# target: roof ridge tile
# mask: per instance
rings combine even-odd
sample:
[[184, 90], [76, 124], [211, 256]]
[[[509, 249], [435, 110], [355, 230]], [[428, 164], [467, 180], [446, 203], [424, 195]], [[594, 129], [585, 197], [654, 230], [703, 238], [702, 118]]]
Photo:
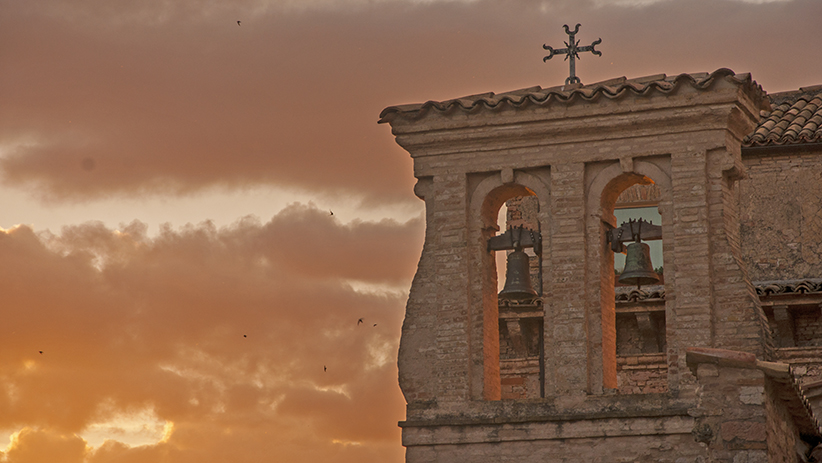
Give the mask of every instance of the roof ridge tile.
[[728, 78], [759, 94], [764, 95], [762, 88], [751, 78], [750, 74], [736, 74], [729, 69], [721, 68], [711, 73], [683, 74], [673, 77], [662, 74], [631, 79], [618, 78], [587, 86], [575, 85], [546, 88], [534, 87], [508, 92], [495, 98], [493, 93], [478, 94], [445, 101], [429, 101], [419, 105], [401, 105], [388, 107], [381, 111], [379, 123], [389, 122], [399, 116], [415, 118], [423, 116], [430, 109], [445, 113], [457, 107], [470, 112], [482, 107], [492, 109], [507, 103], [515, 107], [521, 107], [526, 104], [544, 105], [554, 101], [566, 103], [579, 99], [586, 101], [593, 101], [601, 97], [617, 99], [631, 92], [636, 95], [646, 96], [654, 92], [667, 93], [674, 91], [677, 87], [686, 83], [699, 90], [707, 90], [717, 79]]

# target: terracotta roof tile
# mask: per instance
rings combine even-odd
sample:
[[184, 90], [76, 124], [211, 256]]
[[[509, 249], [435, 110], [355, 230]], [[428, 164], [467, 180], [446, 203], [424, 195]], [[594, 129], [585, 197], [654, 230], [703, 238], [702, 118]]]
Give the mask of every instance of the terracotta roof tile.
[[395, 105], [385, 108], [380, 115], [379, 123], [386, 123], [399, 116], [415, 118], [420, 117], [429, 111], [445, 112], [457, 109], [470, 112], [486, 109], [494, 109], [508, 105], [517, 108], [529, 105], [544, 105], [554, 102], [568, 103], [578, 99], [593, 101], [599, 98], [618, 99], [630, 93], [646, 96], [660, 93], [665, 94], [673, 92], [681, 86], [688, 85], [701, 90], [708, 89], [718, 79], [729, 78], [759, 94], [764, 95], [761, 87], [752, 80], [750, 74], [736, 74], [731, 70], [722, 68], [711, 73], [681, 74], [677, 76], [668, 76], [660, 74], [632, 79], [623, 77], [588, 85], [574, 84], [566, 86], [558, 86], [544, 89], [538, 86], [499, 94], [489, 93], [474, 95], [443, 101], [430, 101], [420, 104]]
[[762, 111], [760, 122], [754, 132], [743, 141], [743, 145], [747, 147], [790, 145], [804, 143], [822, 143], [822, 84], [812, 87], [807, 87], [794, 91], [778, 93], [768, 95], [771, 101], [772, 111]]
[[[822, 279], [801, 279], [797, 280], [779, 280], [757, 281], [752, 282], [757, 295], [761, 297], [768, 297], [778, 295], [793, 295], [816, 294], [822, 293]], [[629, 286], [615, 287], [615, 302], [632, 302], [656, 299], [665, 300], [665, 290], [664, 285], [654, 285], [638, 289]]]
[[[646, 96], [656, 93], [668, 94], [684, 84], [699, 89], [708, 89], [716, 79], [728, 77], [760, 94], [765, 95], [761, 88], [748, 74], [736, 74], [731, 70], [722, 68], [712, 73], [696, 73], [671, 76], [660, 74], [630, 79], [621, 77], [588, 85], [576, 84], [546, 88], [536, 86], [498, 94], [491, 92], [466, 96], [450, 100], [391, 106], [381, 111], [379, 123], [386, 123], [400, 116], [414, 118], [420, 117], [429, 111], [446, 112], [458, 109], [467, 112], [490, 110], [507, 106], [518, 108], [530, 105], [545, 105], [555, 102], [569, 103], [576, 100], [593, 101], [599, 98], [618, 99], [629, 93]], [[822, 84], [811, 87], [803, 87], [798, 90], [767, 95], [770, 102], [770, 110], [761, 111], [760, 120], [755, 130], [743, 140], [743, 147], [781, 146], [808, 143], [822, 143]]]
[[781, 280], [753, 282], [756, 293], [760, 296], [765, 296], [785, 294], [798, 294], [817, 293], [822, 292], [822, 279], [802, 279], [800, 280]]

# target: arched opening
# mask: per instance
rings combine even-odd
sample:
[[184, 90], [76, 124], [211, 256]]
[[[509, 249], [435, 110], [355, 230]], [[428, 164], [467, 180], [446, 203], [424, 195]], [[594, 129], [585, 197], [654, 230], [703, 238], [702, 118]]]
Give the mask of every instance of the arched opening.
[[[498, 283], [500, 366], [501, 399], [531, 399], [544, 397], [544, 313], [542, 297], [542, 261], [541, 250], [531, 246], [522, 249], [528, 259], [527, 267], [510, 267], [508, 261], [513, 251], [509, 249], [496, 251], [497, 272], [499, 276]], [[539, 210], [539, 199], [535, 196], [517, 196], [507, 201], [500, 210], [499, 223], [501, 230], [516, 230], [540, 233]], [[506, 297], [511, 291], [515, 291], [520, 287], [526, 287], [525, 295], [517, 300]], [[528, 297], [526, 293], [534, 290], [536, 297]], [[519, 272], [513, 277], [511, 272]]]
[[[541, 397], [543, 393], [542, 327], [541, 284], [540, 278], [541, 260], [539, 256], [541, 252], [540, 227], [538, 216], [539, 203], [535, 192], [520, 184], [510, 183], [496, 187], [485, 196], [481, 208], [481, 214], [484, 224], [482, 238], [486, 245], [481, 264], [482, 272], [483, 340], [483, 399], [492, 400]], [[512, 300], [499, 298], [499, 293], [503, 288], [506, 275], [506, 258], [516, 245], [521, 252], [526, 252], [528, 259], [526, 274], [536, 292], [535, 297], [527, 301], [519, 299]]]
[[661, 189], [648, 177], [632, 173], [623, 173], [610, 181], [602, 192], [601, 202], [607, 249], [603, 256], [602, 275], [603, 305], [602, 310], [604, 387], [613, 389], [622, 394], [664, 392], [668, 390], [666, 352], [666, 324], [662, 227], [662, 217], [658, 208], [662, 195]]

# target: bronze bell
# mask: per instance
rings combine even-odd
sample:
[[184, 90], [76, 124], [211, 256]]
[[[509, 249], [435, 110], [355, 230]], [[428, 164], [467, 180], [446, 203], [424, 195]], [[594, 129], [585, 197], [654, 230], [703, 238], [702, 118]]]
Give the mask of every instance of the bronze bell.
[[538, 294], [531, 285], [529, 257], [521, 248], [517, 248], [507, 256], [506, 281], [503, 289], [499, 294], [499, 299], [514, 300], [525, 300], [537, 298]]
[[618, 280], [620, 284], [641, 286], [642, 285], [651, 285], [659, 282], [659, 277], [654, 271], [651, 263], [650, 254], [650, 248], [646, 243], [635, 242], [627, 245], [627, 251], [625, 267]]

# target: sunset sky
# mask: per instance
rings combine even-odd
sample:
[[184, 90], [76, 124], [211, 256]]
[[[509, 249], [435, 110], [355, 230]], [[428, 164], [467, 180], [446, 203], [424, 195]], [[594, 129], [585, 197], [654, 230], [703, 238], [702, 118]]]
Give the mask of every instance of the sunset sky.
[[662, 73], [710, 72], [723, 67], [750, 73], [769, 93], [822, 84], [822, 3], [818, 0], [500, 0], [496, 1], [380, 0], [0, 0], [0, 353], [0, 463], [402, 462], [404, 454], [396, 421], [404, 419], [404, 401], [397, 385], [396, 355], [406, 296], [423, 242], [422, 202], [413, 195], [412, 161], [377, 118], [384, 106], [562, 84], [569, 69], [559, 56], [544, 64], [542, 44], [563, 47], [563, 24], [583, 24], [577, 36], [583, 46], [600, 37], [602, 56], [582, 54], [576, 70], [584, 83]]

